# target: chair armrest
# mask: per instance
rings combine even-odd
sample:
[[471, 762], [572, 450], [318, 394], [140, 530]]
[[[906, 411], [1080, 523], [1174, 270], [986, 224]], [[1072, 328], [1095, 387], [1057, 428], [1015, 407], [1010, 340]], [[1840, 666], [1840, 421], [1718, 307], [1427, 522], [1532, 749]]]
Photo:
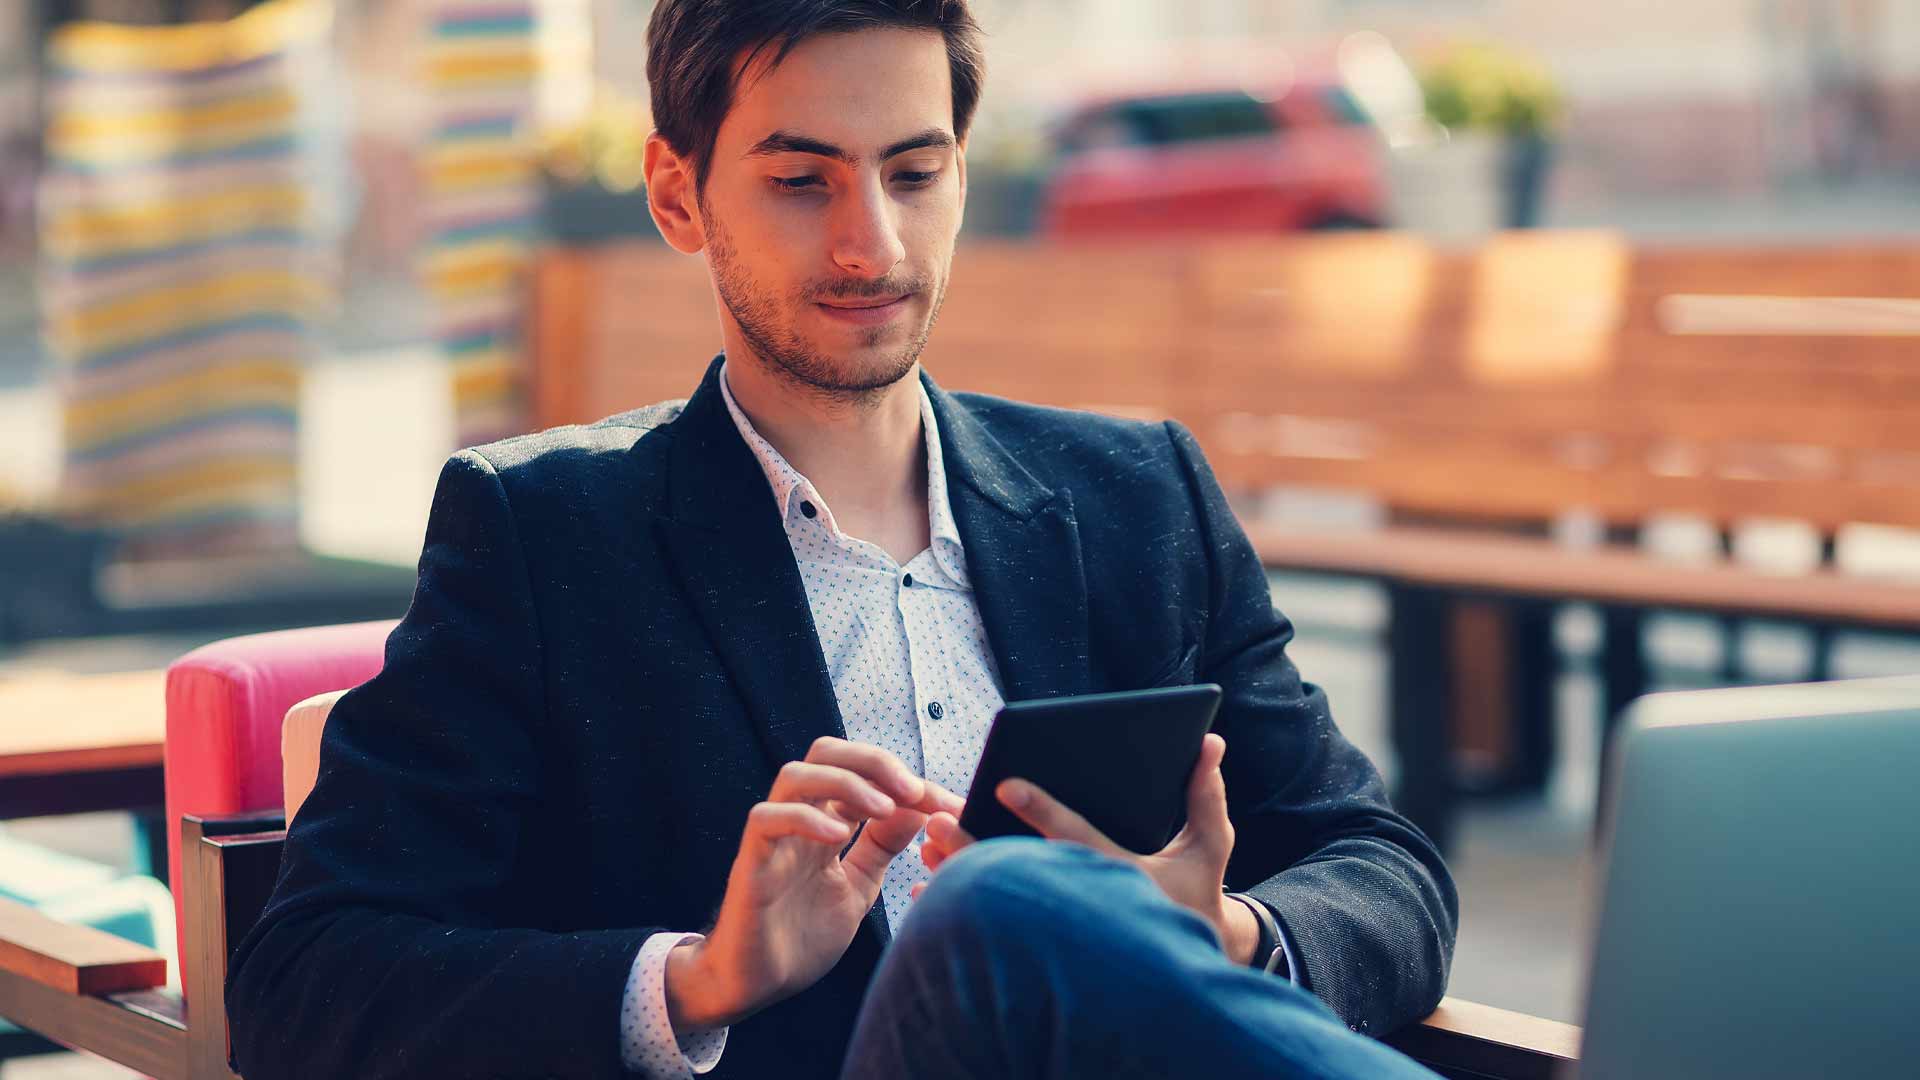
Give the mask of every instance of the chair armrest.
[[264, 809], [223, 815], [188, 814], [183, 819], [194, 824], [194, 839], [204, 836], [211, 837], [274, 831], [284, 828], [286, 816], [281, 808]]
[[167, 963], [163, 954], [90, 927], [70, 925], [56, 920], [27, 905], [0, 898], [0, 970], [69, 994], [95, 996], [164, 986], [167, 978]]
[[187, 1029], [178, 995], [162, 987], [166, 979], [166, 959], [154, 951], [94, 929], [62, 923], [26, 905], [0, 899], [0, 1016], [59, 1044], [96, 1054], [157, 1080], [186, 1080]]
[[1384, 1041], [1445, 1076], [1490, 1078], [1494, 1080], [1548, 1080], [1578, 1058], [1582, 1031], [1576, 1026], [1448, 997], [1435, 1012], [1418, 1024], [1391, 1035]]

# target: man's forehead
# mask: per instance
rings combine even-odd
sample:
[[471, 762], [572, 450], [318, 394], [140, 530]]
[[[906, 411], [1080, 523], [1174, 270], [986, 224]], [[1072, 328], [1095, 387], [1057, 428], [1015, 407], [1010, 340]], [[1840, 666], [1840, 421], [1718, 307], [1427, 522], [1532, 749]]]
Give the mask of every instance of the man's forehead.
[[773, 64], [777, 49], [769, 48], [737, 77], [734, 101], [718, 135], [734, 154], [744, 153], [776, 133], [797, 134], [830, 143], [862, 156], [878, 157], [885, 148], [935, 129], [952, 136], [953, 104], [951, 80], [944, 40], [938, 32], [887, 28], [817, 35], [798, 44], [785, 58]]

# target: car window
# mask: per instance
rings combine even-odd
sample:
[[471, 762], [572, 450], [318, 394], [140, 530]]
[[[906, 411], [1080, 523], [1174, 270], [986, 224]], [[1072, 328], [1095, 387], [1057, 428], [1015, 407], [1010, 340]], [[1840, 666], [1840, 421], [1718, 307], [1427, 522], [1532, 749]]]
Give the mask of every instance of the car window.
[[1134, 119], [1120, 110], [1103, 109], [1081, 116], [1069, 124], [1060, 137], [1059, 143], [1062, 153], [1071, 154], [1137, 145], [1144, 141]]
[[1276, 119], [1267, 105], [1249, 95], [1222, 93], [1187, 95], [1134, 102], [1127, 108], [1146, 143], [1165, 145], [1272, 135], [1279, 129]]
[[1369, 123], [1369, 118], [1357, 99], [1343, 87], [1334, 86], [1325, 89], [1322, 98], [1328, 114], [1337, 124], [1349, 126], [1359, 126]]

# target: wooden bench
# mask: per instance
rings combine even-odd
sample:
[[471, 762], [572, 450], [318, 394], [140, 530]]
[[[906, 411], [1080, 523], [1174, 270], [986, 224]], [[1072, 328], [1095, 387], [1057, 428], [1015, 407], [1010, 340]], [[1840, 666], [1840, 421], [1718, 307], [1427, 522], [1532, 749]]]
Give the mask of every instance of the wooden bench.
[[[1725, 531], [1756, 517], [1803, 521], [1818, 532], [1830, 561], [1836, 533], [1852, 524], [1920, 526], [1920, 361], [1920, 248], [1635, 249], [1608, 233], [1503, 235], [1477, 251], [1440, 251], [1395, 234], [1165, 245], [967, 246], [958, 253], [952, 288], [924, 360], [944, 385], [1071, 407], [1182, 420], [1199, 438], [1270, 567], [1356, 576], [1385, 583], [1392, 599], [1393, 727], [1403, 772], [1397, 801], [1444, 844], [1457, 788], [1451, 757], [1456, 730], [1492, 712], [1526, 719], [1537, 774], [1550, 707], [1551, 613], [1561, 601], [1601, 605], [1607, 718], [1646, 687], [1640, 614], [1664, 608], [1787, 619], [1822, 628], [1814, 676], [1822, 677], [1834, 627], [1920, 630], [1920, 579], [1858, 580], [1831, 570], [1794, 578], [1724, 563], [1709, 569], [1662, 564], [1636, 550], [1639, 529], [1662, 514], [1692, 514]], [[652, 246], [546, 251], [535, 274], [535, 401], [542, 425], [580, 421], [689, 392], [720, 341], [704, 264]], [[1257, 495], [1280, 486], [1356, 493], [1378, 504], [1393, 527], [1360, 535], [1312, 535], [1263, 519]], [[1550, 526], [1576, 513], [1620, 546], [1585, 550], [1548, 541]]]

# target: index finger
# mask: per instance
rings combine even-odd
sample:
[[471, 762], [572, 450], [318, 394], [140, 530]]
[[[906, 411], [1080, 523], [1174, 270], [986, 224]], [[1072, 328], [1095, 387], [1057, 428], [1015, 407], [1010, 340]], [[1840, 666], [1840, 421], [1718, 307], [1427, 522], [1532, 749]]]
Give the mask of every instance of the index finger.
[[1018, 778], [1005, 780], [995, 788], [995, 795], [1012, 813], [1048, 839], [1076, 842], [1108, 855], [1120, 856], [1132, 854], [1126, 852], [1080, 815], [1029, 781]]
[[821, 737], [812, 744], [805, 760], [811, 763], [833, 765], [859, 774], [893, 798], [898, 805], [930, 813], [946, 807], [934, 803], [934, 792], [945, 792], [916, 775], [895, 755], [877, 746], [831, 737]]
[[946, 813], [956, 819], [962, 814], [965, 804], [964, 799], [941, 786], [930, 781], [925, 781], [928, 791], [928, 800], [932, 805], [928, 813]]

